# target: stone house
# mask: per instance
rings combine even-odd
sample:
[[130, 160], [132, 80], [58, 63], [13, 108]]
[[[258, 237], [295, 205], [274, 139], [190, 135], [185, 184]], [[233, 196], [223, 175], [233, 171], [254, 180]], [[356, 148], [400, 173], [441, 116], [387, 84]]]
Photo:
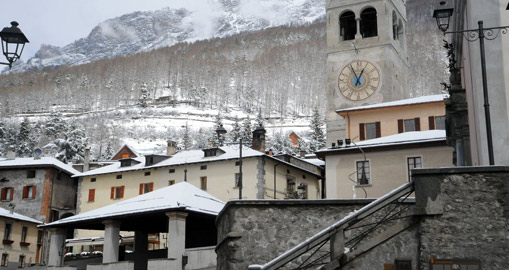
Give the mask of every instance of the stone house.
[[0, 208], [0, 225], [3, 230], [1, 249], [1, 256], [0, 267], [3, 269], [17, 269], [32, 265], [40, 260], [40, 254], [39, 250], [42, 243], [43, 232], [36, 227], [43, 223], [37, 220], [14, 212], [14, 208], [12, 206], [10, 209]]
[[[24, 215], [41, 222], [46, 223], [70, 216], [75, 214], [77, 197], [78, 181], [70, 176], [80, 173], [69, 165], [65, 164], [54, 158], [44, 157], [38, 158], [14, 158], [0, 159], [0, 186], [1, 194], [0, 207], [5, 208], [13, 207], [17, 213]], [[42, 240], [42, 245], [37, 245], [37, 259], [33, 263], [44, 263], [47, 258], [49, 235], [45, 230]]]

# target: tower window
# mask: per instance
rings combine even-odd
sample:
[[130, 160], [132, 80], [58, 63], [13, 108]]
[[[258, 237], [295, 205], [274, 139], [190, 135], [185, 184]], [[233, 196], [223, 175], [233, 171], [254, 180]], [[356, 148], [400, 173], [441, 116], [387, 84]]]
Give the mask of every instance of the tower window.
[[356, 39], [355, 38], [355, 36], [357, 32], [357, 28], [356, 24], [355, 15], [353, 12], [349, 11], [347, 12], [346, 12], [340, 16], [340, 37], [341, 35], [343, 41]]
[[374, 37], [378, 35], [377, 28], [377, 14], [376, 9], [372, 8], [366, 8], [361, 14], [360, 28], [362, 37], [365, 38]]

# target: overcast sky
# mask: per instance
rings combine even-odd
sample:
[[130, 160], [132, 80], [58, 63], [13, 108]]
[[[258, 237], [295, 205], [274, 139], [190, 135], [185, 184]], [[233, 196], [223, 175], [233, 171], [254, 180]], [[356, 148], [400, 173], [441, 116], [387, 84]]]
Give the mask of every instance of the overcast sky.
[[32, 57], [42, 44], [47, 44], [59, 46], [63, 46], [68, 44], [79, 38], [86, 37], [94, 27], [98, 25], [102, 21], [135, 11], [151, 11], [160, 9], [165, 7], [178, 8], [183, 7], [194, 10], [206, 11], [211, 0], [2, 0], [1, 6], [2, 10], [0, 17], [0, 27], [10, 26], [10, 22], [14, 20], [19, 23], [19, 27], [31, 42], [25, 46], [25, 50], [21, 58], [25, 61]]

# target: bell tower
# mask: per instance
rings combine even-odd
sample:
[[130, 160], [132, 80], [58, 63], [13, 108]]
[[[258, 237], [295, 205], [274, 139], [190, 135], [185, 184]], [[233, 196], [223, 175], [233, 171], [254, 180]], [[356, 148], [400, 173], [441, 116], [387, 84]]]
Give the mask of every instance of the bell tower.
[[407, 60], [406, 31], [407, 25], [405, 0], [326, 0], [327, 57], [327, 146], [331, 147], [331, 143], [346, 137], [345, 120], [336, 114], [336, 110], [409, 98], [407, 83], [408, 64]]

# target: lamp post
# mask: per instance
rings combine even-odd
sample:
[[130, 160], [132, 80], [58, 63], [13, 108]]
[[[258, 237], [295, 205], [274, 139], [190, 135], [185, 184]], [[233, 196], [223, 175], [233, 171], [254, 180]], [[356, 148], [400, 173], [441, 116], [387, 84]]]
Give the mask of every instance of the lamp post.
[[0, 33], [0, 37], [2, 45], [2, 53], [6, 58], [8, 63], [0, 62], [0, 64], [7, 65], [11, 68], [13, 63], [20, 58], [24, 48], [25, 43], [30, 43], [26, 37], [23, 33], [18, 27], [19, 24], [15, 21], [11, 21], [11, 27], [5, 27]]
[[[239, 176], [237, 186], [238, 184], [239, 194], [239, 200], [242, 200], [243, 173], [242, 170], [243, 162], [242, 149], [243, 145], [242, 138], [240, 138], [239, 141]], [[217, 135], [220, 146], [223, 146], [224, 139], [221, 137], [228, 132], [225, 129], [222, 124], [216, 129], [216, 131]]]
[[[489, 161], [490, 165], [495, 165], [492, 139], [491, 120], [489, 106], [488, 90], [486, 70], [485, 50], [484, 41], [485, 39], [490, 40], [496, 39], [500, 33], [506, 34], [509, 26], [494, 27], [488, 28], [484, 28], [482, 20], [478, 22], [479, 29], [477, 29], [454, 31], [447, 32], [453, 11], [452, 8], [435, 9], [433, 17], [436, 18], [438, 28], [445, 34], [460, 34], [469, 42], [474, 42], [478, 40], [480, 45], [481, 66], [484, 102], [485, 116]], [[441, 6], [445, 4], [445, 2], [441, 2]]]

